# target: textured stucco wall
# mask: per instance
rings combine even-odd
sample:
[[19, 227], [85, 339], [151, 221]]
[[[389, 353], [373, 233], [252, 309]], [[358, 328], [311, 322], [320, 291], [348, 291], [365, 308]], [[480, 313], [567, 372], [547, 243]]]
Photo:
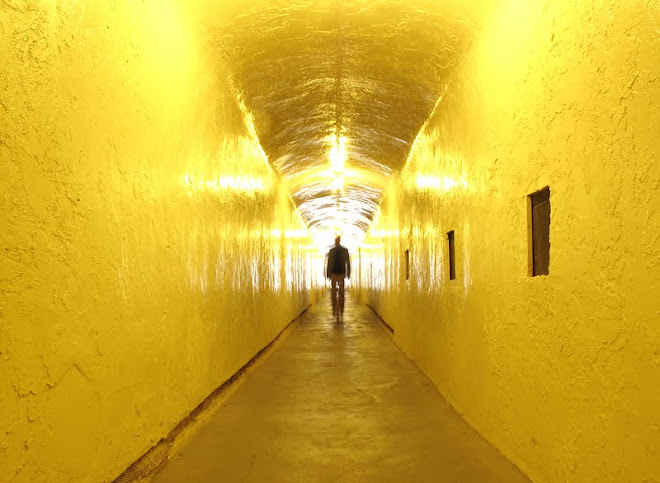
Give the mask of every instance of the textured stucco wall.
[[241, 111], [205, 41], [202, 4], [167, 0], [70, 2], [3, 0], [0, 5], [0, 481], [108, 481], [120, 473], [210, 393], [278, 334], [312, 300], [314, 281], [308, 272], [314, 264], [303, 226], [287, 194], [246, 127]]
[[[588, 2], [508, 0], [482, 20], [477, 37], [444, 97], [416, 144], [405, 173], [391, 189], [362, 251], [360, 275], [363, 296], [394, 328], [397, 342], [433, 379], [443, 394], [480, 432], [537, 481], [660, 481], [660, 162], [660, 102], [660, 4], [654, 1]], [[528, 277], [527, 212], [525, 196], [549, 184], [551, 190], [550, 275]], [[456, 230], [457, 281], [448, 281], [446, 232]], [[406, 248], [411, 252], [411, 278], [405, 282], [402, 259]]]

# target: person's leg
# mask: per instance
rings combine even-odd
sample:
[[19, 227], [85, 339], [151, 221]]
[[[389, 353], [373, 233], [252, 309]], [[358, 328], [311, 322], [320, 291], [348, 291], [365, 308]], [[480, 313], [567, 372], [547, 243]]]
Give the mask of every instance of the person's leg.
[[344, 277], [340, 277], [338, 280], [338, 307], [339, 313], [343, 315], [344, 310], [345, 294], [345, 281]]
[[338, 304], [337, 295], [338, 289], [337, 285], [336, 278], [333, 274], [330, 278], [331, 288], [331, 296], [332, 312], [334, 316], [337, 312], [338, 308]]

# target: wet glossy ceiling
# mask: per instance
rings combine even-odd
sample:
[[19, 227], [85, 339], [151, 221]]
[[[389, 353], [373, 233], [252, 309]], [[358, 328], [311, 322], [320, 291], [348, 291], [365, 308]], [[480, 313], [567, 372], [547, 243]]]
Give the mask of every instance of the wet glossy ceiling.
[[473, 29], [465, 14], [456, 8], [439, 1], [324, 0], [320, 1], [272, 1], [250, 2], [214, 33], [225, 66], [230, 72], [234, 87], [253, 118], [255, 130], [272, 166], [283, 176], [305, 221], [312, 230], [339, 232], [354, 241], [367, 229], [380, 201], [389, 177], [404, 167], [412, 142], [451, 80], [452, 71], [470, 41]]

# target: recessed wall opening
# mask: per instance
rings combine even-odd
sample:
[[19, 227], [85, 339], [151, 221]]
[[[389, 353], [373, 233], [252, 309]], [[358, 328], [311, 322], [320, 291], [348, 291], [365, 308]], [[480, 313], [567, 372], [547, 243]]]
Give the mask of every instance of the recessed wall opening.
[[456, 280], [455, 257], [455, 241], [454, 230], [447, 232], [448, 241], [449, 267], [449, 280]]
[[548, 186], [541, 190], [531, 194], [528, 197], [528, 220], [529, 242], [529, 271], [531, 276], [545, 275], [549, 275], [550, 241], [549, 237], [550, 217], [550, 190]]
[[362, 272], [361, 268], [362, 266], [361, 247], [359, 247], [358, 250], [358, 280], [362, 280]]
[[409, 280], [410, 276], [410, 250], [406, 248], [404, 255], [404, 264], [405, 276], [405, 280]]

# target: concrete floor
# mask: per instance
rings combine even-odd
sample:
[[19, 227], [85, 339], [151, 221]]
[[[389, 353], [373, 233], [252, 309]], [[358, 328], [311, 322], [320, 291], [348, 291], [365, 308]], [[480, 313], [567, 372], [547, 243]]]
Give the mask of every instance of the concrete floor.
[[352, 302], [349, 296], [343, 324], [337, 324], [332, 317], [328, 299], [312, 308], [300, 319], [275, 351], [180, 448], [160, 473], [152, 479], [156, 482], [321, 482], [350, 481], [445, 482], [515, 482], [529, 481], [518, 469], [467, 425], [441, 396], [428, 378], [395, 346], [389, 334], [369, 310]]

